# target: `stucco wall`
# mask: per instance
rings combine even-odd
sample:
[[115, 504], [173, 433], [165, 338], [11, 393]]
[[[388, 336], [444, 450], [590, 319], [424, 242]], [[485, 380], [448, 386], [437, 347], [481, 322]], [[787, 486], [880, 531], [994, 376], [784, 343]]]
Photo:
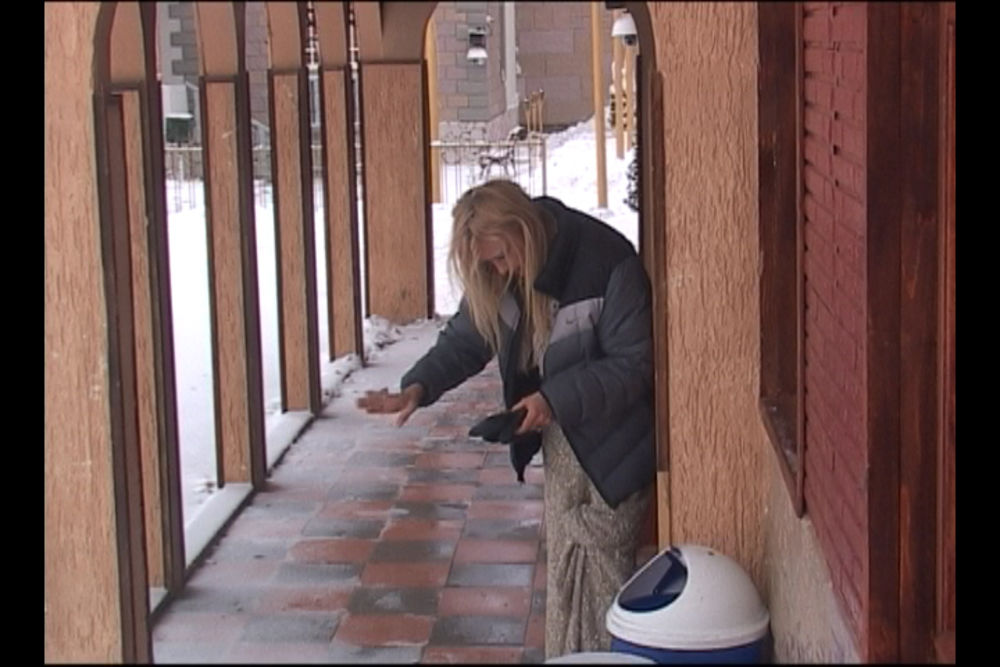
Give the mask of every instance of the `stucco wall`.
[[764, 577], [762, 592], [770, 609], [774, 661], [782, 663], [856, 663], [860, 661], [852, 635], [836, 602], [828, 568], [818, 544], [814, 527], [808, 516], [800, 520], [795, 516], [787, 488], [775, 457], [769, 455], [766, 470], [769, 481], [764, 525], [765, 541]]
[[670, 494], [673, 542], [696, 542], [712, 546], [739, 560], [760, 583], [763, 552], [763, 434], [757, 409], [759, 345], [757, 194], [756, 8], [752, 3], [649, 3], [657, 46], [656, 60], [664, 79], [664, 134], [667, 276], [669, 288], [667, 310], [670, 418]]
[[92, 73], [95, 25], [100, 7], [98, 3], [46, 3], [44, 15], [45, 130], [44, 135], [45, 190], [44, 234], [45, 272], [45, 414], [44, 427], [45, 473], [45, 576], [44, 613], [46, 662], [78, 661], [103, 663], [121, 661], [120, 633], [116, 631], [120, 618], [117, 572], [111, 555], [116, 553], [112, 496], [106, 315], [101, 259], [95, 165]]

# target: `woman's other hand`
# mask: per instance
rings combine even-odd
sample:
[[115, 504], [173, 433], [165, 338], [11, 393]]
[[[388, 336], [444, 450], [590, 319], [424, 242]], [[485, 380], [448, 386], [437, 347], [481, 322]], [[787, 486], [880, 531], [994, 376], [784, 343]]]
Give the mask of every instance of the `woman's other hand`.
[[545, 397], [538, 391], [523, 398], [511, 408], [511, 412], [522, 408], [526, 409], [526, 413], [517, 432], [518, 435], [533, 431], [540, 431], [551, 423], [553, 418], [551, 409]]
[[385, 388], [375, 391], [366, 391], [364, 396], [357, 399], [357, 406], [371, 414], [379, 414], [398, 413], [396, 420], [396, 426], [402, 426], [417, 408], [424, 393], [423, 385], [413, 384], [408, 386], [399, 393], [391, 393]]

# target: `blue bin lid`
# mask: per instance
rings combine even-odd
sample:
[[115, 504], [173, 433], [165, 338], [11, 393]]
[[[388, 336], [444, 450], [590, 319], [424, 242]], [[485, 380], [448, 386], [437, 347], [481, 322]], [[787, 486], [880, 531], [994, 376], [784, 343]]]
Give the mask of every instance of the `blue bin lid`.
[[606, 615], [606, 627], [613, 636], [632, 643], [653, 648], [680, 650], [714, 650], [749, 644], [761, 638], [767, 631], [769, 615], [754, 585], [745, 571], [732, 559], [713, 549], [699, 545], [685, 544], [664, 550], [645, 565], [622, 587]]

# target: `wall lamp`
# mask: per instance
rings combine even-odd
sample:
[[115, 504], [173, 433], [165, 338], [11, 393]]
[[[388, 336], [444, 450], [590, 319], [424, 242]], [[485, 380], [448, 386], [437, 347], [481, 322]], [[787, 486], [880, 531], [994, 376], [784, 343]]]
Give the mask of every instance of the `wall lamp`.
[[626, 45], [632, 46], [637, 43], [637, 33], [635, 24], [633, 18], [630, 13], [626, 11], [618, 18], [615, 21], [612, 28], [612, 37], [621, 37]]
[[486, 43], [486, 29], [482, 27], [470, 27], [468, 32], [469, 48], [466, 55], [468, 61], [476, 65], [484, 65], [488, 57], [488, 54], [485, 47]]

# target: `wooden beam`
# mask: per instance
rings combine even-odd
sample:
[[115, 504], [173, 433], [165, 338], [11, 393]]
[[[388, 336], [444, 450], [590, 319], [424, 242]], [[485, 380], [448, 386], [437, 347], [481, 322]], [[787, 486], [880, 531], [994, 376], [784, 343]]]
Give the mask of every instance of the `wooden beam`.
[[[623, 98], [622, 73], [623, 57], [622, 38], [612, 37], [613, 46], [612, 77], [614, 88], [615, 110], [614, 118], [616, 149], [616, 157], [623, 160], [625, 151], [623, 136], [624, 129], [623, 124], [622, 104]], [[620, 15], [620, 12], [616, 12], [616, 17]]]
[[603, 86], [601, 48], [602, 37], [601, 32], [600, 9], [598, 3], [591, 3], [591, 29], [592, 81], [595, 135], [596, 139], [596, 170], [598, 206], [603, 208], [607, 206], [607, 188], [605, 137], [603, 102]]
[[323, 71], [323, 99], [326, 165], [325, 174], [327, 186], [326, 223], [327, 255], [327, 283], [330, 357], [335, 359], [351, 352], [363, 357], [362, 319], [356, 183], [356, 158], [354, 148], [353, 105], [352, 84], [346, 67]]
[[300, 67], [294, 71], [282, 73], [269, 71], [271, 118], [271, 143], [275, 209], [275, 237], [278, 250], [279, 329], [283, 410], [307, 410], [317, 414], [321, 408], [318, 361], [312, 183], [307, 100], [304, 70]]
[[650, 152], [649, 178], [651, 186], [643, 203], [642, 215], [649, 229], [649, 251], [646, 268], [650, 275], [653, 298], [653, 307], [655, 427], [658, 506], [657, 510], [659, 547], [664, 548], [672, 543], [670, 479], [669, 474], [671, 469], [668, 352], [668, 305], [669, 287], [667, 272], [666, 232], [664, 190], [665, 174], [664, 170], [663, 76], [651, 67], [649, 73], [649, 139], [645, 144]]
[[235, 16], [238, 69], [235, 81], [234, 101], [235, 109], [236, 160], [237, 164], [236, 183], [241, 261], [243, 302], [245, 326], [246, 380], [246, 396], [248, 419], [249, 454], [252, 485], [258, 489], [264, 484], [267, 469], [262, 355], [255, 213], [250, 85], [249, 73], [246, 68], [246, 3], [239, 3]]
[[316, 28], [320, 47], [320, 63], [325, 68], [332, 69], [346, 66], [349, 60], [348, 53], [348, 42], [346, 13], [347, 11], [346, 2], [314, 2]]
[[237, 56], [238, 52], [235, 25], [234, 2], [194, 2], [194, 6], [200, 70], [202, 74], [212, 76], [235, 75], [238, 68]]
[[955, 556], [956, 543], [955, 430], [955, 326], [956, 322], [955, 295], [956, 258], [955, 249], [955, 2], [941, 3], [940, 36], [940, 146], [940, 169], [939, 222], [941, 233], [939, 242], [940, 308], [939, 381], [940, 425], [938, 464], [937, 571], [936, 596], [936, 658], [938, 662], [955, 662], [956, 569]]
[[900, 245], [901, 275], [900, 355], [902, 359], [900, 385], [900, 427], [901, 449], [900, 474], [900, 659], [906, 662], [925, 662], [934, 660], [936, 564], [937, 532], [928, 528], [936, 524], [936, 508], [939, 400], [938, 389], [938, 318], [939, 274], [927, 268], [935, 266], [938, 258], [940, 172], [939, 167], [940, 51], [938, 47], [940, 7], [931, 3], [901, 3], [901, 107], [905, 112], [900, 119], [901, 147], [899, 178], [902, 182]]
[[228, 76], [228, 80], [202, 81], [202, 117], [205, 176], [207, 194], [206, 221], [208, 232], [209, 281], [217, 455], [220, 486], [230, 482], [248, 482], [252, 479], [249, 423], [248, 382], [249, 378], [246, 343], [248, 329], [245, 314], [245, 295], [243, 289], [239, 191], [232, 186], [239, 179], [236, 116], [236, 78]]
[[634, 106], [635, 90], [635, 78], [634, 65], [636, 53], [635, 47], [626, 44], [624, 48], [624, 70], [622, 74], [624, 80], [623, 93], [623, 102], [621, 109], [624, 151], [628, 151], [631, 147], [635, 121], [635, 110]]
[[381, 2], [353, 2], [356, 40], [360, 58], [363, 62], [375, 62], [383, 60], [383, 38]]
[[145, 558], [145, 539], [142, 511], [141, 455], [139, 450], [136, 399], [136, 388], [128, 197], [124, 121], [121, 97], [110, 93], [101, 106], [99, 119], [104, 125], [107, 150], [103, 156], [107, 176], [106, 197], [101, 207], [104, 221], [103, 249], [106, 260], [106, 297], [109, 310], [108, 361], [111, 384], [111, 451], [114, 503], [111, 532], [115, 535], [116, 549], [112, 557], [117, 571], [117, 596], [119, 601], [121, 653], [123, 662], [145, 662], [151, 659], [151, 638], [148, 625], [148, 583]]
[[272, 2], [266, 2], [269, 34], [268, 45], [270, 69], [280, 71], [296, 69], [302, 66], [304, 62], [304, 56], [302, 40], [302, 28], [300, 24], [300, 11], [299, 2]]
[[[185, 543], [178, 430], [172, 306], [171, 300], [168, 219], [165, 190], [164, 152], [162, 91], [158, 76], [156, 41], [150, 37], [143, 42], [143, 59], [145, 67], [142, 102], [143, 130], [144, 184], [146, 196], [145, 235], [149, 256], [149, 287], [151, 302], [154, 365], [156, 392], [158, 465], [159, 511], [157, 528], [163, 535], [163, 583], [168, 591], [176, 592], [184, 585], [186, 571]], [[139, 4], [144, 35], [154, 35], [158, 7], [152, 3]]]
[[899, 661], [900, 585], [900, 382], [902, 363], [900, 352], [901, 269], [900, 240], [902, 150], [900, 78], [900, 7], [898, 3], [874, 3], [867, 5], [867, 146], [868, 166], [865, 199], [867, 203], [866, 247], [867, 282], [866, 307], [867, 339], [864, 346], [867, 381], [868, 511], [867, 522], [868, 554], [862, 598], [868, 600], [863, 619], [863, 661], [888, 662]]
[[[432, 19], [428, 25], [424, 50], [427, 70], [428, 125], [431, 142], [438, 140], [439, 131], [438, 127], [439, 107], [437, 76], [438, 61], [437, 56], [436, 22]], [[440, 189], [440, 159], [439, 152], [431, 149], [429, 165], [431, 188], [431, 202], [436, 203], [441, 200]]]
[[134, 334], [136, 377], [136, 400], [143, 485], [143, 506], [149, 586], [166, 586], [165, 571], [164, 534], [161, 529], [162, 511], [165, 502], [160, 465], [156, 401], [158, 392], [154, 350], [154, 323], [152, 309], [150, 286], [148, 237], [147, 233], [142, 122], [139, 90], [134, 90], [121, 93], [127, 177], [131, 254], [132, 305], [134, 314]]

